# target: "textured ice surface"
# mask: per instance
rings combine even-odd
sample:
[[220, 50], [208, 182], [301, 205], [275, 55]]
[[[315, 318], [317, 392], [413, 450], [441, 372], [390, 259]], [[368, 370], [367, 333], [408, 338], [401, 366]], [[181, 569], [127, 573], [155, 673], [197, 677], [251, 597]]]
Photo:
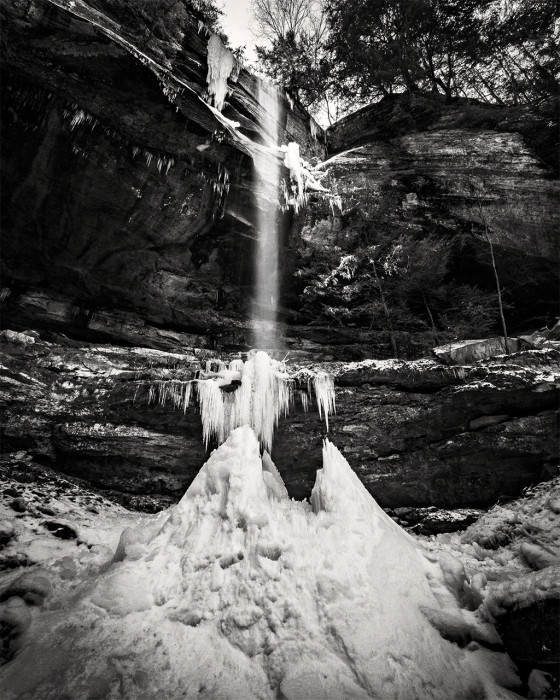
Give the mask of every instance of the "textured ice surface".
[[235, 59], [232, 53], [226, 48], [217, 34], [212, 34], [209, 39], [208, 44], [208, 72], [207, 77], [208, 93], [215, 108], [221, 112], [228, 90], [228, 86], [227, 82], [235, 67]]
[[289, 409], [291, 394], [287, 375], [281, 363], [271, 359], [265, 352], [260, 351], [253, 354], [243, 365], [239, 373], [240, 385], [234, 392], [223, 392], [220, 387], [232, 380], [222, 372], [220, 377], [203, 380], [197, 383], [198, 396], [203, 427], [203, 435], [206, 446], [215, 437], [219, 443], [224, 441], [234, 429], [243, 425], [248, 425], [252, 427], [265, 449], [270, 450], [275, 428], [281, 415], [286, 415]]
[[27, 628], [19, 654], [1, 670], [0, 693], [5, 698], [131, 698], [140, 699], [171, 698], [243, 699], [283, 697], [287, 700], [360, 698], [453, 700], [515, 696], [495, 685], [516, 681], [504, 656], [474, 646], [462, 648], [441, 635], [454, 626], [484, 630], [457, 604], [455, 575], [450, 588], [438, 560], [428, 560], [414, 539], [397, 526], [373, 500], [337, 449], [327, 441], [311, 504], [289, 500], [280, 476], [267, 455], [261, 460], [258, 441], [250, 427], [236, 429], [203, 467], [181, 501], [164, 515], [142, 518], [124, 533], [113, 557], [96, 571], [88, 570], [70, 582], [56, 581], [55, 592]]
[[[228, 366], [220, 360], [207, 360], [205, 370], [206, 378], [189, 381], [157, 381], [150, 386], [149, 402], [163, 405], [170, 400], [175, 407], [187, 411], [192, 395], [192, 386], [196, 388], [201, 416], [204, 442], [207, 448], [212, 439], [221, 444], [234, 429], [243, 425], [249, 425], [256, 433], [264, 449], [270, 451], [275, 429], [281, 416], [286, 416], [297, 395], [304, 409], [308, 410], [310, 393], [314, 392], [320, 416], [324, 417], [328, 431], [328, 416], [335, 413], [335, 391], [333, 375], [323, 371], [300, 370], [296, 375], [301, 382], [307, 380], [307, 391], [295, 391], [295, 379], [289, 376], [286, 365], [269, 357], [264, 351], [252, 351], [246, 362], [235, 358]], [[212, 371], [217, 366], [219, 371]]]

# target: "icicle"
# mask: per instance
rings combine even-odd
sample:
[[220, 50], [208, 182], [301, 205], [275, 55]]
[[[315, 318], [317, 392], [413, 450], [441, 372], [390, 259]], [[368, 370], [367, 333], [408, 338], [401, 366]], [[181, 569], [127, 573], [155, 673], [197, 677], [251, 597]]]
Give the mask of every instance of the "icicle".
[[[220, 444], [238, 427], [248, 425], [255, 431], [263, 448], [270, 451], [275, 430], [281, 416], [286, 416], [294, 399], [293, 392], [294, 383], [283, 364], [271, 358], [264, 351], [252, 352], [246, 362], [238, 358], [231, 361], [228, 365], [219, 359], [208, 359], [203, 362], [203, 374], [213, 376], [188, 381], [172, 380], [158, 380], [149, 387], [148, 403], [163, 406], [169, 401], [177, 408], [186, 412], [192, 397], [192, 385], [196, 384], [203, 429], [204, 444], [207, 448], [213, 438]], [[324, 371], [316, 375], [305, 369], [299, 380], [307, 379], [308, 391], [299, 391], [302, 407], [307, 412], [311, 390], [315, 393], [320, 415], [324, 414], [328, 429], [328, 415], [335, 410], [333, 377]]]
[[216, 437], [220, 444], [224, 439], [225, 418], [224, 404], [219, 383], [211, 379], [206, 380], [198, 380], [197, 389], [203, 428], [203, 438], [206, 449], [212, 437]]
[[218, 111], [222, 111], [228, 88], [227, 82], [230, 77], [236, 68], [236, 62], [234, 56], [223, 44], [220, 38], [217, 34], [212, 34], [209, 39], [208, 44], [208, 57], [207, 90], [210, 102]]
[[327, 432], [329, 429], [328, 416], [336, 412], [335, 401], [335, 393], [333, 376], [326, 372], [318, 372], [313, 378], [313, 386], [316, 398], [320, 418], [324, 415], [326, 424]]
[[82, 110], [78, 110], [74, 115], [71, 121], [71, 128], [72, 130], [84, 121], [86, 120], [86, 113]]
[[296, 182], [298, 190], [298, 197], [303, 196], [304, 191], [303, 174], [302, 175], [301, 161], [299, 151], [299, 144], [292, 142], [286, 147], [285, 162], [285, 166], [290, 170], [290, 174], [293, 180]]
[[314, 117], [310, 117], [309, 123], [310, 131], [312, 138], [316, 141], [317, 141], [317, 137], [320, 131], [320, 129], [318, 125], [313, 118]]
[[300, 156], [299, 148], [299, 144], [292, 142], [285, 146], [281, 146], [285, 153], [285, 159], [284, 163], [290, 172], [291, 179], [295, 183], [294, 190], [294, 197], [290, 196], [286, 188], [284, 188], [284, 195], [287, 204], [293, 206], [297, 214], [301, 206], [305, 205], [307, 201], [306, 188], [306, 180], [304, 177], [307, 173], [303, 166], [303, 162]]
[[193, 383], [190, 381], [185, 383], [183, 398], [183, 412], [185, 413], [190, 404], [192, 392]]
[[239, 358], [235, 358], [237, 359], [232, 360], [229, 365], [229, 369], [233, 371], [237, 371], [242, 372], [244, 364], [243, 360]]

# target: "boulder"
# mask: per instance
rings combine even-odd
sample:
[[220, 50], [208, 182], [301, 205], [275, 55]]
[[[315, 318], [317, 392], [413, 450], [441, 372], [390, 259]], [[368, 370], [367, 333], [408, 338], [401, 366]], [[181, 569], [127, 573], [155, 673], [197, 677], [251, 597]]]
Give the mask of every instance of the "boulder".
[[496, 622], [496, 627], [508, 653], [516, 663], [525, 666], [549, 669], [556, 671], [560, 662], [560, 637], [558, 633], [560, 626], [560, 597], [552, 598], [520, 608], [510, 609], [498, 618]]
[[508, 338], [507, 343], [507, 353], [505, 352], [506, 346], [504, 339], [500, 337], [474, 340], [465, 340], [433, 348], [433, 353], [437, 359], [449, 365], [467, 365], [496, 356], [510, 353], [514, 353], [533, 347], [530, 343], [525, 340], [518, 338]]

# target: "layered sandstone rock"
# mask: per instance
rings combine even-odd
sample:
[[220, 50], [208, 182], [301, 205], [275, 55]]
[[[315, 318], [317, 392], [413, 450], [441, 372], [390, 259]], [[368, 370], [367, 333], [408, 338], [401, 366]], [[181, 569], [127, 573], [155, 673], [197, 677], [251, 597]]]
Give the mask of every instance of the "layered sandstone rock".
[[[558, 459], [556, 412], [558, 397], [558, 351], [544, 350], [513, 355], [508, 361], [451, 368], [431, 360], [325, 364], [321, 367], [335, 374], [337, 413], [329, 419], [329, 438], [342, 450], [365, 485], [384, 507], [437, 506], [441, 508], [488, 507], [501, 497], [518, 495], [525, 486], [553, 475]], [[168, 405], [149, 405], [149, 390], [154, 381], [165, 379], [191, 380], [210, 352], [197, 350], [181, 354], [138, 348], [127, 348], [71, 342], [61, 337], [48, 343], [35, 334], [6, 333], [2, 334], [2, 449], [7, 456], [23, 451], [35, 460], [117, 494], [122, 501], [140, 503], [144, 495], [149, 503], [179, 498], [206, 459], [200, 418], [195, 404], [185, 412]], [[296, 408], [279, 424], [272, 455], [292, 496], [308, 496], [320, 463], [325, 424], [313, 409], [307, 414]]]
[[[44, 304], [69, 306], [50, 327], [64, 327], [76, 337], [108, 338], [127, 343], [140, 341], [130, 337], [130, 326], [146, 323], [154, 336], [157, 328], [212, 337], [245, 321], [248, 295], [251, 285], [256, 213], [259, 207], [276, 206], [254, 172], [252, 155], [278, 131], [280, 143], [299, 142], [303, 155], [324, 157], [321, 128], [311, 129], [311, 118], [281, 90], [272, 89], [280, 106], [277, 124], [259, 101], [260, 80], [230, 58], [234, 68], [225, 87], [229, 93], [221, 113], [210, 103], [207, 58], [210, 33], [190, 15], [177, 30], [180, 40], [149, 31], [123, 2], [99, 3], [12, 0], [2, 6], [4, 47], [2, 99], [3, 282], [7, 299], [3, 317], [8, 327], [50, 326]], [[94, 320], [121, 314], [121, 320], [111, 324], [106, 336]], [[30, 303], [29, 297], [48, 299], [44, 302]]]

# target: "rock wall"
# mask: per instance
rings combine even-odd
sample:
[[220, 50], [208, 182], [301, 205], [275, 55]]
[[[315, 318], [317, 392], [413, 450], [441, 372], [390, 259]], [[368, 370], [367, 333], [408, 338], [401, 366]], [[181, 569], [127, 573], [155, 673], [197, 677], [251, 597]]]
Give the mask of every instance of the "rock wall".
[[462, 98], [448, 104], [441, 95], [414, 93], [388, 98], [348, 116], [329, 129], [327, 136], [331, 157], [324, 166], [332, 170], [346, 209], [357, 207], [368, 212], [374, 225], [393, 225], [396, 237], [400, 231], [468, 230], [487, 224], [490, 236], [497, 246], [556, 262], [559, 252], [557, 231], [560, 227], [560, 185], [558, 179], [558, 116], [554, 105], [542, 105], [540, 113], [527, 107], [493, 106]]
[[442, 224], [449, 229], [462, 230], [471, 225], [479, 227], [487, 223], [492, 240], [496, 245], [554, 261], [559, 253], [557, 231], [560, 226], [559, 184], [552, 171], [538, 156], [514, 124], [506, 123], [512, 131], [499, 131], [479, 126], [474, 119], [469, 119], [469, 104], [455, 107], [454, 119], [445, 113], [422, 130], [399, 134], [397, 128], [391, 136], [363, 133], [361, 145], [356, 145], [333, 156], [327, 163], [336, 180], [346, 208], [361, 206], [371, 212], [376, 222], [382, 217], [392, 222], [396, 233], [401, 229], [410, 231]]
[[[144, 18], [119, 0], [103, 3], [60, 0], [12, 0], [2, 5], [3, 35], [2, 90], [2, 322], [6, 328], [60, 330], [76, 338], [174, 349], [186, 346], [244, 348], [250, 343], [247, 310], [253, 282], [252, 264], [257, 208], [272, 205], [251, 164], [254, 151], [278, 127], [281, 142], [298, 141], [306, 158], [321, 160], [331, 155], [325, 166], [342, 198], [343, 216], [312, 196], [307, 210], [298, 216], [283, 215], [283, 315], [288, 348], [312, 357], [332, 344], [332, 355], [349, 359], [382, 354], [388, 339], [360, 335], [351, 329], [310, 329], [300, 325], [301, 289], [297, 279], [300, 252], [310, 242], [336, 247], [345, 236], [346, 216], [360, 211], [372, 226], [415, 235], [469, 233], [487, 223], [496, 246], [509, 255], [505, 267], [513, 270], [531, 258], [537, 285], [518, 299], [521, 319], [551, 311], [540, 300], [553, 294], [559, 217], [558, 182], [550, 165], [554, 159], [554, 115], [532, 115], [520, 108], [490, 107], [463, 99], [449, 105], [434, 95], [401, 95], [361, 110], [323, 133], [291, 98], [278, 89], [279, 123], [275, 124], [258, 99], [260, 80], [238, 65], [230, 76], [223, 114], [207, 103], [208, 31], [190, 16], [172, 37], [149, 28]], [[478, 274], [469, 261], [463, 273], [469, 279]]]
[[[553, 475], [558, 462], [557, 415], [560, 381], [560, 354], [554, 349], [519, 353], [503, 360], [465, 367], [449, 367], [430, 360], [415, 362], [398, 361], [323, 365], [337, 376], [337, 414], [331, 417], [329, 437], [344, 453], [365, 485], [382, 505], [393, 508], [405, 506], [488, 507], [502, 497], [518, 495], [524, 487]], [[199, 414], [194, 405], [184, 413], [169, 405], [148, 405], [149, 387], [156, 379], [191, 379], [209, 352], [198, 351], [182, 355], [143, 348], [121, 348], [68, 341], [46, 342], [35, 333], [2, 333], [0, 412], [3, 426], [2, 445], [5, 461], [32, 459], [108, 491], [126, 504], [147, 507], [179, 499], [206, 459]], [[271, 453], [292, 496], [308, 497], [321, 461], [321, 450], [325, 427], [313, 407], [309, 413], [297, 411], [281, 421]]]
[[[542, 113], [524, 108], [488, 106], [462, 98], [448, 105], [441, 96], [417, 93], [389, 97], [342, 120], [327, 131], [330, 158], [320, 166], [341, 198], [342, 210], [333, 212], [323, 202], [316, 202], [297, 223], [302, 270], [309, 266], [318, 253], [331, 256], [333, 270], [340, 259], [361, 246], [376, 243], [376, 235], [397, 241], [401, 235], [417, 240], [432, 237], [454, 242], [447, 282], [476, 286], [493, 294], [495, 287], [487, 238], [492, 242], [506, 302], [506, 315], [510, 330], [525, 331], [554, 318], [557, 312], [560, 211], [560, 186], [556, 170], [558, 121], [553, 106], [542, 106]], [[376, 336], [366, 334], [368, 321], [364, 322], [362, 344], [379, 345]], [[306, 312], [305, 290], [300, 287], [297, 303]], [[371, 357], [381, 357], [386, 349], [378, 347]]]
[[[206, 102], [208, 31], [192, 17], [186, 17], [179, 43], [174, 37], [161, 38], [126, 19], [127, 3], [93, 3], [40, 0], [13, 0], [3, 4], [2, 129], [2, 234], [4, 298], [3, 323], [10, 327], [27, 327], [29, 317], [37, 328], [61, 327], [76, 337], [103, 337], [130, 343], [129, 325], [145, 324], [145, 340], [159, 348], [157, 328], [206, 336], [211, 344], [237, 328], [243, 342], [247, 345], [246, 304], [251, 285], [256, 207], [274, 206], [253, 171], [252, 154], [278, 128], [281, 144], [297, 140], [306, 156], [324, 155], [321, 129], [312, 137], [310, 117], [281, 90], [276, 91], [280, 109], [277, 125], [258, 100], [260, 80], [238, 65], [231, 75], [223, 115]], [[114, 314], [109, 334], [98, 334], [91, 320]], [[42, 313], [45, 305], [68, 308], [53, 322], [52, 313]], [[121, 330], [116, 318], [119, 314], [129, 320]]]
[[[311, 242], [336, 247], [345, 236], [346, 215], [361, 212], [372, 226], [416, 235], [470, 233], [487, 223], [495, 244], [509, 255], [505, 266], [513, 270], [530, 256], [537, 285], [518, 299], [521, 320], [537, 313], [543, 319], [550, 308], [538, 300], [553, 295], [559, 214], [558, 183], [553, 170], [554, 115], [530, 115], [520, 108], [492, 108], [463, 99], [449, 105], [434, 95], [401, 95], [359, 111], [323, 133], [288, 95], [274, 88], [281, 109], [277, 125], [258, 98], [262, 81], [234, 62], [223, 114], [208, 103], [208, 31], [189, 15], [171, 35], [150, 27], [142, 13], [118, 0], [103, 3], [61, 0], [12, 0], [3, 4], [2, 121], [2, 276], [3, 326], [62, 330], [74, 338], [148, 345], [155, 348], [201, 347], [246, 348], [251, 339], [247, 325], [257, 209], [274, 205], [254, 172], [251, 155], [279, 128], [280, 142], [298, 141], [306, 158], [321, 160], [331, 155], [325, 166], [342, 198], [343, 215], [312, 196], [305, 213], [283, 216], [283, 316], [288, 348], [313, 355], [332, 342], [333, 330], [300, 327], [301, 287], [297, 279], [301, 251]], [[382, 353], [386, 339], [362, 336], [347, 328], [338, 333], [332, 354], [351, 359]], [[469, 279], [478, 275], [468, 264], [463, 273]]]

